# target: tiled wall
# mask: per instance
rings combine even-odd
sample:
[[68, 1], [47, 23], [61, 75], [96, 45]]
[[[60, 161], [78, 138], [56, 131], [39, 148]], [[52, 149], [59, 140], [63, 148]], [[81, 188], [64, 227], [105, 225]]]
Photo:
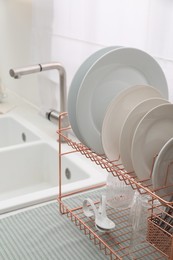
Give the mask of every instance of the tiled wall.
[[[148, 22], [147, 17], [150, 0], [141, 1], [137, 0], [107, 0], [77, 0], [73, 1], [69, 0], [15, 0], [17, 1], [10, 0], [5, 3], [0, 2], [0, 9], [2, 14], [0, 17], [0, 28], [4, 23], [6, 28], [3, 27], [3, 32], [5, 36], [0, 46], [0, 52], [2, 59], [0, 62], [0, 74], [7, 87], [14, 90], [19, 94], [43, 110], [54, 107], [57, 108], [55, 97], [58, 99], [58, 78], [56, 72], [49, 73], [47, 72], [32, 76], [27, 76], [19, 80], [11, 79], [8, 75], [8, 69], [11, 67], [22, 66], [34, 63], [57, 61], [62, 63], [65, 67], [67, 74], [67, 83], [69, 88], [72, 79], [76, 71], [82, 62], [91, 54], [95, 51], [105, 46], [114, 45], [119, 45], [135, 47], [142, 49], [155, 56], [164, 70], [169, 84], [170, 92], [170, 99], [173, 100], [173, 93], [170, 88], [173, 83], [173, 78], [172, 74], [173, 68], [173, 62], [159, 58], [152, 45], [147, 39]], [[14, 11], [17, 10], [18, 14]]]

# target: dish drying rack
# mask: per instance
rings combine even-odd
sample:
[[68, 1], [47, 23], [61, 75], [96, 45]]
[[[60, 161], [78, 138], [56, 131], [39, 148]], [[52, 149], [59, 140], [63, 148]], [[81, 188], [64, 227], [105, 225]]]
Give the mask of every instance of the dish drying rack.
[[[166, 201], [166, 196], [162, 197], [158, 196], [152, 186], [151, 178], [143, 180], [138, 180], [134, 172], [126, 172], [122, 165], [117, 163], [119, 158], [115, 161], [110, 161], [104, 156], [98, 155], [90, 150], [88, 147], [67, 137], [67, 133], [71, 128], [70, 126], [62, 128], [62, 121], [68, 118], [68, 113], [62, 113], [59, 118], [59, 128], [57, 132], [59, 136], [59, 193], [58, 200], [60, 213], [66, 215], [100, 250], [104, 252], [108, 259], [173, 259], [173, 202]], [[82, 194], [83, 192], [95, 190], [105, 186], [105, 183], [91, 186], [86, 188], [82, 188], [68, 193], [62, 193], [62, 157], [77, 152], [81, 154], [112, 174], [113, 176], [126, 184], [131, 186], [133, 190], [137, 190], [142, 195], [149, 195], [149, 213], [146, 239], [139, 244], [138, 246], [133, 248], [133, 252], [129, 255], [133, 232], [131, 225], [129, 222], [129, 208], [115, 210], [111, 208], [107, 208], [107, 214], [109, 218], [113, 220], [116, 225], [116, 229], [103, 233], [98, 232], [95, 226], [94, 219], [89, 219], [83, 214], [82, 199], [80, 205], [76, 205], [72, 207], [68, 201], [71, 195]], [[63, 152], [62, 144], [65, 141], [69, 146], [69, 151]], [[164, 185], [164, 186], [158, 189], [163, 189], [167, 188], [166, 183], [170, 166], [169, 164]], [[100, 197], [95, 196], [95, 205], [98, 205]], [[173, 191], [172, 194], [168, 194], [168, 196], [173, 196]], [[153, 167], [154, 165], [155, 157], [153, 160]]]

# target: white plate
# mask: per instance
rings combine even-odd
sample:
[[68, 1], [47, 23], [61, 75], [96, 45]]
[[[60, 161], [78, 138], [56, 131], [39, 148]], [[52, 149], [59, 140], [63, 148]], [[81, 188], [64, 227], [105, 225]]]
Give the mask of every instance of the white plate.
[[160, 97], [162, 96], [158, 90], [150, 86], [136, 85], [138, 86], [133, 86], [122, 91], [119, 95], [115, 97], [109, 105], [106, 112], [103, 122], [102, 129], [102, 143], [105, 154], [110, 161], [117, 160], [120, 154], [119, 145], [120, 136], [122, 128], [123, 125], [128, 115], [134, 107], [142, 101], [151, 97]]
[[162, 104], [149, 111], [141, 120], [136, 128], [133, 138], [132, 143], [131, 156], [134, 170], [138, 178], [142, 180], [150, 178], [153, 162], [154, 157], [158, 154], [163, 146], [169, 139], [173, 137], [173, 104]]
[[101, 141], [101, 129], [106, 109], [111, 100], [122, 90], [134, 85], [150, 85], [156, 87], [162, 93], [164, 98], [168, 99], [168, 89], [166, 80], [163, 71], [157, 62], [149, 55], [143, 51], [131, 48], [122, 48], [114, 50], [108, 52], [95, 62], [86, 74], [81, 84], [78, 94], [76, 108], [76, 115], [78, 127], [81, 135], [86, 145], [99, 154], [104, 153]]
[[152, 178], [153, 188], [156, 189], [163, 188], [161, 187], [165, 186], [168, 188], [161, 189], [156, 191], [156, 194], [168, 201], [169, 201], [173, 194], [173, 171], [172, 164], [169, 168], [168, 174], [167, 176], [167, 171], [168, 167], [173, 161], [173, 138], [171, 138], [162, 148], [159, 153], [155, 161], [154, 167], [153, 169]]
[[120, 155], [122, 163], [127, 171], [130, 172], [134, 171], [131, 158], [131, 147], [132, 143], [133, 135], [138, 124], [142, 118], [148, 111], [157, 106], [165, 103], [169, 103], [170, 102], [166, 100], [161, 98], [150, 98], [143, 101], [136, 106], [134, 108], [128, 115], [123, 125], [120, 137], [119, 150], [120, 148]]
[[114, 49], [121, 48], [121, 46], [110, 46], [101, 49], [95, 52], [86, 59], [81, 65], [75, 74], [73, 79], [71, 83], [68, 95], [68, 99], [67, 103], [68, 109], [68, 113], [69, 121], [73, 130], [73, 131], [77, 137], [82, 143], [83, 141], [83, 139], [79, 131], [76, 119], [76, 103], [78, 92], [79, 89], [82, 81], [85, 75], [90, 68], [96, 61], [98, 59], [103, 55], [109, 51]]

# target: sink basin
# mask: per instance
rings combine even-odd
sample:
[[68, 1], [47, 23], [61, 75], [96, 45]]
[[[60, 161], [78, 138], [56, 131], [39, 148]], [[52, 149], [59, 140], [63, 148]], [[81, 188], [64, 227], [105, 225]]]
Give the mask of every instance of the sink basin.
[[22, 124], [17, 120], [12, 117], [8, 116], [9, 117], [4, 117], [0, 118], [0, 148], [28, 142], [39, 140], [40, 138]]
[[[48, 137], [34, 125], [24, 119], [20, 121], [20, 117], [8, 116], [0, 117], [0, 189], [0, 218], [6, 213], [56, 199], [58, 195], [59, 191], [58, 171], [59, 167], [58, 152], [58, 145], [56, 138]], [[94, 167], [92, 162], [88, 163], [88, 159], [77, 153], [70, 154], [62, 157], [61, 172], [62, 172], [61, 179], [62, 183], [61, 190], [63, 194], [71, 192], [82, 188], [87, 188], [94, 185], [105, 183], [105, 174], [103, 174], [101, 170]], [[64, 151], [68, 150], [67, 145], [63, 143]], [[46, 124], [42, 128], [44, 128]]]
[[[0, 163], [1, 167], [0, 176], [0, 214], [43, 202], [52, 200], [57, 198], [58, 192], [58, 152], [56, 147], [52, 146], [48, 143], [41, 141], [31, 142], [31, 143], [13, 146], [0, 149]], [[62, 170], [62, 175], [63, 191], [67, 192], [82, 186], [88, 186], [93, 182], [93, 178], [86, 168], [86, 163], [80, 162], [80, 158], [78, 158], [79, 165], [73, 162], [75, 158], [70, 159], [66, 155], [61, 162], [63, 163]], [[95, 175], [95, 179], [99, 177]]]
[[[51, 188], [58, 187], [58, 157], [57, 150], [49, 145], [50, 144], [40, 142], [40, 143], [29, 144], [25, 146], [13, 147], [15, 148], [0, 150], [0, 158], [1, 172], [3, 172], [3, 176], [1, 176], [0, 189], [0, 200], [12, 198], [21, 195], [26, 194], [32, 191], [33, 192]], [[85, 179], [89, 176], [84, 172], [79, 176], [76, 171], [69, 166], [70, 170], [66, 169], [64, 174], [62, 180], [64, 184], [68, 184], [76, 181]]]
[[[91, 186], [95, 188], [105, 183], [107, 176], [107, 172], [89, 160], [79, 153], [71, 151], [71, 149], [66, 143], [62, 143], [61, 148], [61, 157], [58, 156], [59, 145], [57, 141], [58, 137], [57, 130], [58, 126], [45, 118], [36, 107], [31, 105], [23, 99], [8, 90], [8, 102], [14, 102], [17, 106], [6, 114], [0, 114], [0, 219], [5, 217], [9, 214], [13, 214], [12, 211], [25, 210], [24, 208], [32, 206], [39, 206], [39, 204], [56, 200], [59, 193], [60, 192], [66, 196], [70, 194], [74, 196], [75, 192], [83, 189], [87, 190]], [[59, 170], [61, 167], [61, 187], [59, 187]]]

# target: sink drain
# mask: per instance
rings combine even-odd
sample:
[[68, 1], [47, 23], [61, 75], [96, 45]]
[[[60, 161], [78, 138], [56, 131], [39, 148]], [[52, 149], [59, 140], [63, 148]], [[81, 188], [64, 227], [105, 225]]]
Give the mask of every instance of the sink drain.
[[66, 167], [65, 171], [65, 175], [67, 179], [71, 179], [71, 172], [68, 167], [67, 169]]

